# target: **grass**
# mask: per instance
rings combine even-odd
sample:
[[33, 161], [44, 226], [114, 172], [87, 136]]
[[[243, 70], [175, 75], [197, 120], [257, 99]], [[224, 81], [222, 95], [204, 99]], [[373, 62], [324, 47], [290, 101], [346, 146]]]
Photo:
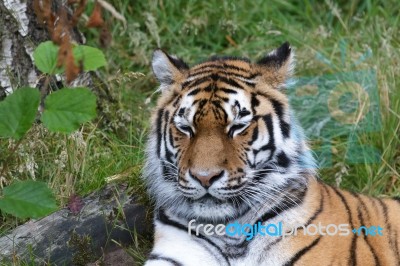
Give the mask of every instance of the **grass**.
[[[8, 176], [14, 179], [36, 178], [46, 180], [54, 190], [61, 205], [65, 204], [71, 192], [84, 195], [103, 186], [110, 178], [113, 182], [128, 181], [136, 193], [144, 194], [139, 177], [143, 159], [143, 149], [149, 122], [148, 118], [157, 96], [152, 94], [157, 86], [149, 67], [152, 51], [157, 47], [161, 47], [193, 64], [216, 54], [244, 56], [256, 60], [285, 41], [289, 41], [296, 50], [297, 65], [296, 77], [321, 76], [337, 73], [372, 69], [376, 71], [377, 87], [380, 97], [374, 100], [379, 101], [381, 126], [378, 131], [357, 133], [356, 138], [360, 143], [371, 145], [380, 152], [379, 162], [350, 164], [345, 158], [348, 151], [348, 129], [343, 129], [344, 134], [333, 137], [329, 149], [332, 155], [332, 165], [320, 170], [321, 178], [331, 184], [337, 184], [342, 188], [375, 196], [387, 195], [392, 196], [400, 195], [400, 79], [400, 34], [398, 30], [400, 2], [395, 0], [383, 1], [289, 1], [238, 1], [234, 2], [206, 1], [138, 1], [114, 0], [109, 2], [127, 18], [127, 28], [109, 16], [113, 40], [111, 47], [105, 51], [109, 65], [101, 74], [118, 102], [117, 111], [110, 109], [113, 119], [106, 123], [88, 124], [79, 132], [69, 137], [46, 132], [40, 125], [34, 128], [18, 150], [18, 154], [10, 164], [10, 172]], [[136, 237], [136, 245], [129, 253], [142, 261], [148, 246]], [[20, 222], [9, 216], [2, 216], [0, 230], [6, 231]], [[86, 31], [89, 45], [97, 46], [96, 32]], [[6, 153], [7, 147], [14, 144], [0, 141], [0, 160]], [[354, 67], [363, 54], [370, 50], [372, 55]], [[320, 139], [311, 138], [311, 144], [316, 148], [322, 143]], [[346, 55], [340, 47], [343, 40], [347, 43]], [[319, 119], [318, 113], [309, 117], [310, 121]], [[145, 103], [150, 96], [150, 104]]]

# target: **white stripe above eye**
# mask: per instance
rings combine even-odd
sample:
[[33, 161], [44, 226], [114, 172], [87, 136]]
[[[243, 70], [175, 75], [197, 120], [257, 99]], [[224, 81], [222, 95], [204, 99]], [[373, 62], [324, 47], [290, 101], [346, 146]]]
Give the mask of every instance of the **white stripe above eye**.
[[247, 78], [237, 76], [237, 78], [235, 75], [235, 79], [237, 79], [248, 83], [255, 84], [257, 83], [253, 80], [255, 79], [245, 79]]

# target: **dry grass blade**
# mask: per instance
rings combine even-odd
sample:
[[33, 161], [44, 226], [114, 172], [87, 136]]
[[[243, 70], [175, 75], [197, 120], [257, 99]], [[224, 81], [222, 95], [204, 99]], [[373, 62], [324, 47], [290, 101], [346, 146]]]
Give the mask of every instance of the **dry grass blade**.
[[124, 16], [117, 11], [111, 4], [103, 0], [98, 0], [97, 3], [101, 5], [101, 6], [112, 14], [116, 19], [120, 20], [123, 24], [125, 29], [127, 28], [127, 22]]

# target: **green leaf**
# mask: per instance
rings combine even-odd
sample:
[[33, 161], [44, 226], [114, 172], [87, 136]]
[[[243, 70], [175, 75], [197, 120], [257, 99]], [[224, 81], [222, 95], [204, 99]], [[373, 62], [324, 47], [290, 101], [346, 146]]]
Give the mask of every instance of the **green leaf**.
[[36, 66], [41, 72], [49, 74], [58, 74], [64, 72], [63, 68], [56, 68], [58, 54], [59, 46], [55, 45], [52, 41], [47, 41], [39, 44], [39, 45], [35, 50], [33, 54], [34, 60]]
[[92, 71], [106, 65], [106, 60], [104, 55], [102, 51], [96, 48], [88, 46], [83, 45], [79, 45], [73, 48], [73, 53], [76, 61], [79, 62], [83, 62], [83, 70], [86, 71]]
[[[35, 50], [33, 54], [35, 64], [40, 71], [44, 73], [51, 74], [59, 74], [64, 72], [64, 67], [58, 68], [56, 67], [59, 48], [60, 47], [56, 45], [51, 41], [47, 41], [40, 44]], [[102, 51], [96, 48], [88, 46], [82, 45], [76, 45], [73, 49], [73, 53], [75, 61], [78, 65], [82, 62], [84, 71], [92, 71], [106, 65], [106, 60], [104, 55]]]
[[7, 97], [0, 104], [0, 137], [9, 137], [13, 138], [17, 140], [23, 137], [25, 134], [31, 127], [36, 115], [40, 100], [40, 94], [37, 89], [29, 88], [20, 88]]
[[96, 97], [88, 88], [64, 88], [53, 93], [46, 98], [45, 103], [45, 110], [41, 118], [45, 126], [50, 130], [56, 132], [70, 133], [78, 129], [82, 123], [89, 121], [96, 117]]
[[31, 180], [26, 180], [28, 181], [17, 182], [3, 189], [3, 196], [0, 200], [0, 209], [5, 212], [20, 218], [39, 218], [49, 214], [57, 209], [56, 202], [51, 190], [47, 186], [45, 183]]

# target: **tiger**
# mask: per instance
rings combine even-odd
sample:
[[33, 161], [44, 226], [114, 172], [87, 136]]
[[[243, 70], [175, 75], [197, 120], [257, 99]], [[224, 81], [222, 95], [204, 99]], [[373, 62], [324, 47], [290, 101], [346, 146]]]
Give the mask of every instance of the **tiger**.
[[295, 61], [293, 48], [286, 42], [256, 62], [252, 62], [246, 58], [214, 56], [191, 67], [181, 59], [160, 49], [155, 50], [151, 63], [153, 72], [160, 85], [158, 90], [160, 95], [152, 116], [143, 175], [150, 196], [154, 201], [154, 245], [145, 262], [145, 266], [162, 265], [190, 266], [201, 265], [285, 265], [400, 265], [400, 200], [393, 198], [376, 198], [343, 190], [322, 182], [317, 171], [316, 161], [285, 92], [295, 84], [294, 69]]

